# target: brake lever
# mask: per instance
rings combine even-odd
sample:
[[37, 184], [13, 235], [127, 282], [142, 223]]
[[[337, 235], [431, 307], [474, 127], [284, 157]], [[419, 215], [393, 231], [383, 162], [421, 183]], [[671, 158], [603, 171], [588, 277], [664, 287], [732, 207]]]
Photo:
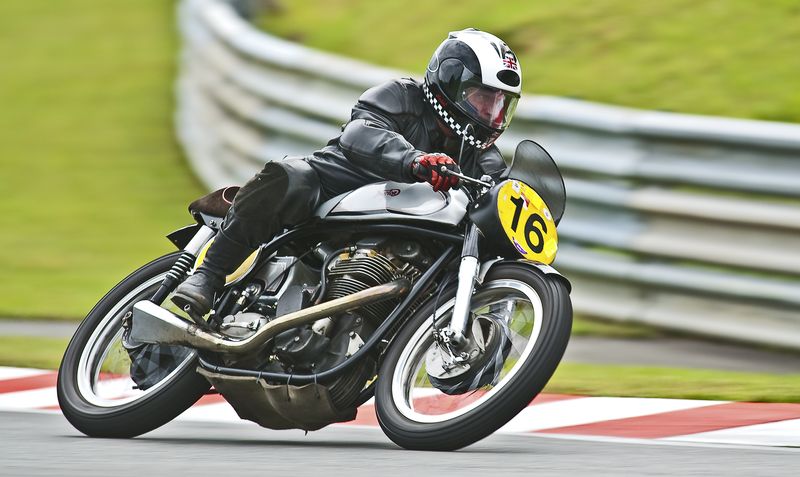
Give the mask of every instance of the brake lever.
[[449, 175], [457, 177], [463, 181], [476, 184], [486, 188], [492, 188], [493, 184], [476, 179], [453, 171], [449, 169], [445, 166], [440, 167], [440, 174], [447, 176]]

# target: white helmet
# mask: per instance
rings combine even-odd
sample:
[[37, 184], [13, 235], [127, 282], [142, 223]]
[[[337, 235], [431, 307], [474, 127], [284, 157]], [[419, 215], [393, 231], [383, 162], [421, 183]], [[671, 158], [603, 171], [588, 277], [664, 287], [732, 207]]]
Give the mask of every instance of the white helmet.
[[521, 70], [516, 56], [509, 46], [494, 35], [471, 28], [451, 33], [434, 52], [426, 72], [423, 88], [427, 99], [447, 126], [473, 146], [482, 149], [488, 148], [507, 127], [511, 120], [521, 93]]

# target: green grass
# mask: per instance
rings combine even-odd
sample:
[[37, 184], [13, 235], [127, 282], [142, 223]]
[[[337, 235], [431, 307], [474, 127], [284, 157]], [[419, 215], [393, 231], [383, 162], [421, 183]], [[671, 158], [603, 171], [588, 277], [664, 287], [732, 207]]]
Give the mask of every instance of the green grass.
[[544, 392], [597, 396], [651, 397], [765, 402], [800, 402], [800, 374], [787, 375], [673, 368], [562, 363]]
[[577, 316], [573, 319], [572, 336], [594, 336], [612, 338], [643, 339], [656, 338], [664, 335], [668, 332], [648, 326], [632, 323], [619, 323]]
[[0, 174], [0, 316], [43, 316], [73, 319], [84, 316], [101, 295], [134, 268], [172, 249], [164, 235], [190, 221], [185, 205], [203, 191], [189, 171], [175, 141], [171, 116], [175, 105], [171, 86], [175, 75], [177, 43], [172, 2], [161, 0], [61, 0], [54, 2], [23, 0], [2, 0], [0, 8]]
[[0, 336], [0, 366], [12, 366], [45, 369], [57, 369], [60, 363], [69, 340], [65, 338], [42, 338], [7, 336]]
[[268, 31], [311, 46], [421, 74], [434, 49], [449, 31], [472, 26], [497, 34], [517, 52], [523, 69], [524, 89], [532, 93], [568, 96], [641, 108], [800, 122], [800, 4], [795, 0], [769, 0], [761, 3], [748, 0], [664, 0], [656, 3], [627, 0], [586, 1], [503, 0], [495, 2], [431, 0], [411, 4], [398, 0], [375, 2], [363, 0], [283, 0], [275, 11], [266, 13], [260, 23]]

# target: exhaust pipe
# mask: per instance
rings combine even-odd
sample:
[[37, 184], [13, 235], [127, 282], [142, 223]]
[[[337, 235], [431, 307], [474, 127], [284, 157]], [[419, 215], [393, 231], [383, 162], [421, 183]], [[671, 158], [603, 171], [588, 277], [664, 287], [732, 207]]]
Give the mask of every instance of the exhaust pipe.
[[242, 340], [233, 340], [217, 333], [207, 331], [194, 324], [147, 300], [137, 302], [133, 307], [132, 324], [130, 339], [135, 342], [154, 344], [185, 345], [193, 348], [229, 354], [244, 354], [255, 352], [269, 340], [282, 332], [323, 318], [371, 304], [400, 296], [409, 289], [410, 283], [408, 279], [400, 279], [389, 283], [369, 288], [365, 290], [275, 318], [258, 329], [254, 335]]

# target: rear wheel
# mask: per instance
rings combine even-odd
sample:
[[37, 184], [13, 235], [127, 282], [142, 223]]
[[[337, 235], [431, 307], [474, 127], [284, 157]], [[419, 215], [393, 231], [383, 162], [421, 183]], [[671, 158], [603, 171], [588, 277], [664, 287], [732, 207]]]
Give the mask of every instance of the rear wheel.
[[460, 361], [453, 359], [459, 354], [434, 339], [434, 305], [437, 327], [442, 327], [449, 323], [455, 296], [455, 286], [449, 287], [437, 304], [430, 302], [418, 311], [392, 343], [381, 366], [376, 391], [376, 407], [379, 423], [389, 438], [404, 448], [426, 450], [454, 450], [471, 444], [489, 435], [517, 415], [543, 388], [554, 372], [567, 346], [572, 324], [572, 309], [567, 288], [561, 278], [545, 275], [524, 263], [507, 263], [494, 266], [472, 298], [470, 334], [476, 345], [463, 354]]
[[75, 428], [87, 435], [97, 437], [133, 437], [150, 431], [172, 420], [198, 400], [210, 387], [209, 383], [196, 372], [196, 351], [187, 348], [172, 346], [148, 345], [137, 351], [148, 355], [138, 363], [138, 372], [147, 374], [147, 381], [138, 375], [135, 383], [131, 376], [131, 358], [122, 341], [124, 320], [134, 303], [151, 297], [181, 253], [174, 253], [155, 260], [135, 271], [102, 298], [82, 322], [68, 346], [59, 370], [57, 388], [59, 404], [65, 416]]

